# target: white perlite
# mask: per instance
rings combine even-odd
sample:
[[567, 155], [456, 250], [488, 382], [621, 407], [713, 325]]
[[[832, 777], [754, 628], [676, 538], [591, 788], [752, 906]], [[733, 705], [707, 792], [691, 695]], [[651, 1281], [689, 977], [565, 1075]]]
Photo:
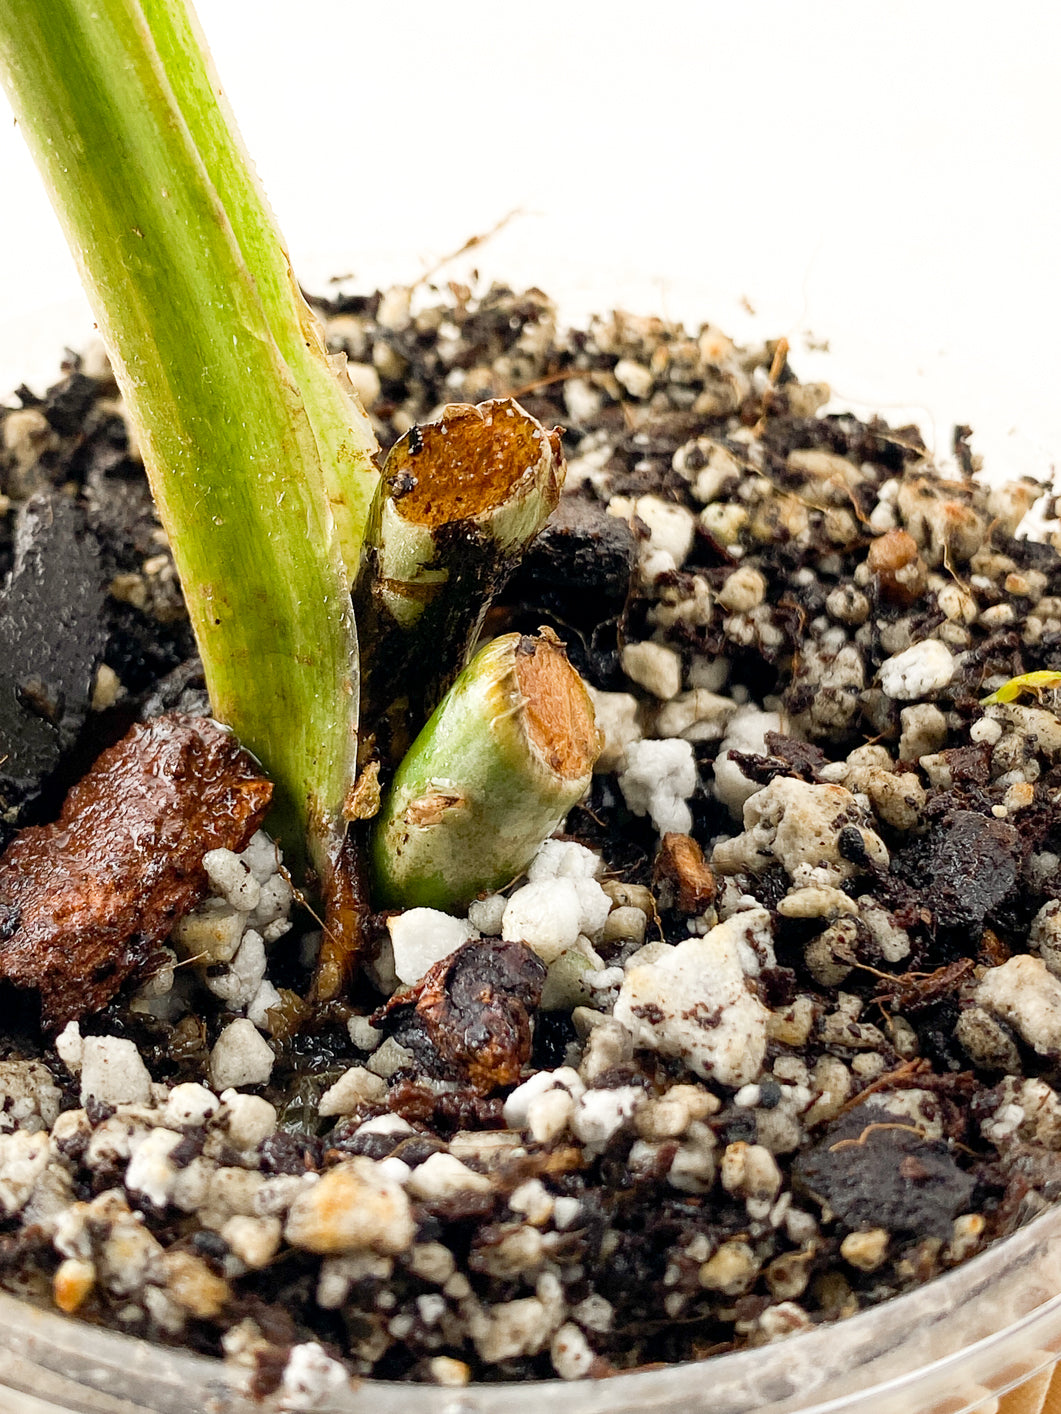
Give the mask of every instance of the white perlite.
[[987, 970], [976, 989], [974, 1000], [1003, 1019], [1039, 1054], [1050, 1055], [1061, 1052], [1061, 981], [1050, 972], [1041, 958], [1028, 955], [1017, 955], [1000, 966]]
[[48, 1135], [42, 1132], [34, 1133], [16, 1131], [9, 1134], [0, 1134], [0, 1209], [7, 1218], [21, 1210], [28, 1200], [36, 1182], [47, 1166], [50, 1148]]
[[637, 1086], [621, 1086], [614, 1088], [592, 1089], [584, 1092], [577, 1102], [571, 1123], [572, 1132], [584, 1144], [595, 1149], [603, 1149], [614, 1135], [637, 1111], [647, 1101], [645, 1091]]
[[889, 856], [880, 836], [858, 823], [862, 817], [854, 797], [849, 790], [834, 784], [811, 784], [789, 777], [778, 777], [744, 802], [744, 834], [715, 846], [712, 863], [718, 873], [761, 872], [774, 863], [780, 863], [798, 887], [821, 885], [838, 886], [856, 873], [856, 866], [841, 854], [838, 843], [842, 829], [850, 825], [858, 830], [867, 857], [875, 863], [887, 867]]
[[560, 1089], [577, 1101], [584, 1092], [585, 1086], [577, 1071], [569, 1067], [561, 1067], [552, 1071], [537, 1071], [524, 1082], [513, 1090], [504, 1103], [503, 1114], [505, 1122], [510, 1128], [519, 1129], [527, 1125], [531, 1106], [538, 1098], [556, 1089]]
[[268, 1082], [274, 1061], [273, 1051], [251, 1021], [244, 1017], [230, 1023], [221, 1033], [210, 1054], [209, 1069], [211, 1082], [216, 1090], [262, 1084]]
[[455, 918], [437, 910], [420, 907], [390, 917], [387, 922], [393, 952], [395, 972], [400, 982], [408, 984], [418, 981], [437, 962], [450, 955], [476, 934], [474, 928], [465, 920]]
[[783, 729], [779, 713], [762, 711], [753, 704], [739, 709], [730, 719], [713, 767], [715, 795], [730, 811], [734, 818], [739, 819], [743, 805], [760, 787], [747, 778], [730, 756], [731, 751], [747, 752], [761, 754], [766, 752], [765, 736], [767, 732], [779, 732]]
[[256, 907], [260, 896], [260, 884], [248, 865], [242, 861], [239, 855], [229, 849], [215, 849], [207, 852], [203, 857], [203, 866], [213, 886], [232, 908], [248, 913]]
[[361, 1155], [341, 1162], [329, 1170], [316, 1182], [304, 1187], [290, 1207], [284, 1237], [294, 1246], [323, 1255], [368, 1249], [382, 1255], [403, 1252], [413, 1243], [415, 1227], [409, 1200], [401, 1186], [371, 1160]]
[[83, 1054], [83, 1041], [78, 1023], [70, 1020], [55, 1038], [55, 1048], [59, 1057], [73, 1076], [80, 1072]]
[[80, 1093], [82, 1106], [91, 1098], [106, 1104], [148, 1104], [151, 1100], [151, 1077], [133, 1041], [127, 1039], [104, 1036], [85, 1038], [83, 1043]]
[[179, 1132], [160, 1127], [151, 1131], [137, 1147], [126, 1170], [125, 1183], [127, 1189], [146, 1198], [157, 1208], [165, 1207], [170, 1198], [177, 1175], [177, 1169], [170, 1160], [171, 1151], [182, 1141]]
[[952, 681], [957, 665], [947, 646], [935, 638], [915, 644], [883, 662], [879, 672], [881, 687], [888, 696], [898, 701], [910, 701], [920, 699], [946, 687]]
[[604, 744], [594, 768], [596, 773], [605, 773], [624, 769], [627, 761], [627, 750], [630, 744], [641, 739], [642, 732], [639, 720], [639, 702], [632, 694], [620, 692], [604, 692], [589, 686], [588, 690], [593, 704], [597, 728], [603, 737]]
[[60, 1113], [61, 1092], [47, 1066], [36, 1060], [13, 1060], [0, 1062], [0, 1130], [21, 1129], [32, 1132], [51, 1129]]
[[379, 1103], [386, 1094], [387, 1087], [384, 1079], [362, 1066], [349, 1068], [322, 1096], [317, 1111], [322, 1118], [353, 1113], [364, 1103]]
[[522, 941], [549, 964], [574, 944], [578, 937], [581, 912], [575, 883], [570, 879], [554, 880], [531, 883], [516, 891], [506, 906], [502, 920], [502, 938], [508, 941]]
[[649, 640], [627, 644], [622, 650], [621, 662], [624, 673], [633, 681], [663, 701], [668, 701], [680, 693], [682, 682], [682, 667], [680, 655], [674, 650], [656, 642]]
[[1055, 976], [1061, 976], [1061, 901], [1052, 898], [1038, 911], [1032, 921], [1029, 934], [1029, 942], [1039, 953], [1050, 972]]
[[565, 877], [576, 879], [595, 879], [602, 869], [602, 861], [599, 855], [585, 846], [574, 841], [549, 838], [542, 843], [527, 870], [527, 877], [529, 882]]
[[613, 1016], [633, 1033], [636, 1045], [682, 1059], [692, 1071], [703, 1078], [738, 1087], [756, 1079], [763, 1065], [769, 1012], [750, 991], [741, 962], [738, 935], [756, 921], [753, 912], [737, 914], [702, 937], [688, 939], [651, 962], [628, 968]]
[[622, 358], [616, 364], [614, 370], [615, 378], [630, 395], [637, 399], [647, 398], [654, 386], [654, 378], [649, 368], [629, 358]]
[[177, 1128], [202, 1125], [218, 1110], [220, 1102], [216, 1096], [204, 1086], [194, 1082], [186, 1082], [177, 1085], [170, 1091], [162, 1112], [162, 1123]]
[[314, 1341], [292, 1346], [277, 1395], [279, 1409], [290, 1411], [314, 1411], [329, 1401], [329, 1397], [347, 1385], [348, 1377], [344, 1366], [326, 1354], [323, 1348]]
[[688, 834], [692, 826], [692, 814], [686, 802], [696, 790], [697, 776], [694, 748], [690, 742], [678, 739], [658, 741], [643, 740], [630, 744], [627, 750], [627, 769], [617, 778], [627, 805], [634, 814], [650, 816], [657, 830], [662, 834], [669, 832]]

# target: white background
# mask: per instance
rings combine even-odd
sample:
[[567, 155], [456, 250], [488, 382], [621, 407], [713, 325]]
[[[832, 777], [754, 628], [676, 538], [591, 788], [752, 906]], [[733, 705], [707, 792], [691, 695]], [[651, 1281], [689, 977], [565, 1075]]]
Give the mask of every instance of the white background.
[[[540, 0], [531, 6], [496, 0], [300, 0], [199, 0], [199, 18], [303, 280], [319, 289], [329, 274], [353, 272], [362, 287], [388, 280], [414, 281], [440, 257], [516, 208], [524, 213], [443, 278], [477, 267], [514, 283], [539, 283], [576, 316], [614, 305], [719, 325], [740, 336], [788, 334], [802, 375], [829, 377], [841, 402], [899, 420], [916, 415], [933, 446], [946, 453], [954, 420], [970, 422], [994, 475], [1030, 472], [1048, 479], [1061, 459], [1061, 66], [1061, 7], [1054, 1], [999, 4], [921, 0], [656, 1]], [[0, 97], [0, 397], [25, 378], [38, 387], [53, 378], [63, 343], [83, 343], [92, 329], [70, 260], [11, 116]], [[807, 350], [807, 335], [829, 342], [829, 355]]]

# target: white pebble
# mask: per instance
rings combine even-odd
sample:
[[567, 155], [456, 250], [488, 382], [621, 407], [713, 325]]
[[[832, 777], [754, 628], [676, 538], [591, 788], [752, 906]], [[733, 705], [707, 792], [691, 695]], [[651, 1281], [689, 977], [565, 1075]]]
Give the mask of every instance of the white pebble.
[[413, 1053], [407, 1048], [403, 1046], [393, 1037], [387, 1037], [374, 1052], [367, 1063], [367, 1068], [373, 1073], [386, 1079], [390, 1079], [401, 1070], [413, 1066], [415, 1059]]
[[104, 1036], [85, 1038], [83, 1044], [80, 1093], [82, 1107], [91, 1098], [106, 1104], [149, 1104], [152, 1098], [151, 1077], [134, 1042], [127, 1039]]
[[415, 1229], [411, 1206], [402, 1186], [378, 1164], [361, 1155], [342, 1161], [328, 1170], [313, 1184], [303, 1186], [291, 1204], [285, 1229], [286, 1240], [294, 1246], [323, 1255], [369, 1250], [383, 1256], [401, 1252], [413, 1244]]
[[888, 696], [896, 700], [909, 701], [924, 697], [943, 689], [951, 682], [957, 667], [956, 661], [946, 646], [937, 639], [928, 639], [914, 645], [882, 662], [879, 673], [881, 687]]
[[651, 640], [627, 643], [622, 651], [621, 658], [622, 669], [630, 679], [663, 701], [668, 701], [679, 694], [682, 684], [682, 664], [680, 655], [674, 650]]
[[230, 1023], [220, 1034], [210, 1054], [209, 1071], [212, 1084], [218, 1090], [265, 1084], [270, 1077], [275, 1058], [272, 1049], [249, 1019], [241, 1018]]
[[555, 1199], [553, 1219], [557, 1229], [564, 1230], [575, 1224], [579, 1219], [582, 1208], [581, 1201], [576, 1197], [560, 1196]]
[[58, 1055], [71, 1074], [77, 1075], [81, 1069], [83, 1050], [83, 1041], [78, 1023], [70, 1020], [55, 1039], [55, 1048]]
[[651, 963], [628, 967], [613, 1016], [633, 1033], [636, 1045], [682, 1059], [695, 1074], [736, 1088], [755, 1081], [761, 1071], [766, 1045], [769, 1012], [749, 990], [741, 960], [738, 934], [746, 930], [753, 913], [738, 913], [703, 936], [685, 940]]
[[588, 1375], [596, 1357], [585, 1336], [577, 1325], [567, 1321], [556, 1333], [550, 1346], [550, 1358], [557, 1375], [566, 1380], [579, 1380]]
[[680, 568], [691, 550], [695, 534], [696, 521], [692, 512], [683, 506], [652, 495], [638, 497], [635, 503], [635, 514], [650, 528], [652, 552], [668, 554], [676, 568]]
[[379, 1076], [360, 1065], [349, 1069], [321, 1096], [318, 1112], [321, 1117], [339, 1116], [352, 1113], [365, 1103], [378, 1103], [386, 1094], [386, 1082]]
[[173, 931], [173, 938], [183, 957], [200, 961], [205, 965], [230, 961], [237, 951], [246, 923], [246, 915], [223, 899], [211, 898], [180, 920]]
[[277, 1122], [277, 1112], [274, 1106], [262, 1097], [241, 1093], [232, 1087], [223, 1091], [220, 1096], [224, 1109], [221, 1115], [230, 1141], [237, 1149], [244, 1150], [252, 1149], [275, 1131]]
[[234, 908], [250, 913], [257, 905], [260, 897], [260, 885], [249, 867], [232, 850], [216, 849], [207, 852], [203, 858], [203, 866], [211, 882], [220, 895]]
[[274, 985], [267, 979], [263, 979], [246, 1010], [247, 1017], [260, 1029], [271, 1034], [273, 1029], [273, 1019], [269, 1016], [272, 1010], [282, 1005], [282, 997]]
[[526, 1129], [535, 1144], [552, 1144], [572, 1122], [574, 1111], [574, 1101], [567, 1090], [548, 1090], [530, 1103], [526, 1112]]
[[174, 1128], [195, 1127], [202, 1125], [217, 1112], [220, 1103], [217, 1097], [206, 1087], [194, 1082], [187, 1082], [176, 1085], [169, 1093], [161, 1117], [163, 1124]]
[[1003, 727], [1001, 722], [991, 717], [982, 717], [972, 724], [969, 735], [972, 742], [995, 746], [1003, 734]]
[[503, 916], [509, 900], [502, 894], [492, 894], [471, 903], [468, 910], [468, 920], [471, 927], [485, 937], [498, 937], [501, 933]]
[[351, 1042], [360, 1050], [370, 1053], [378, 1047], [383, 1038], [383, 1032], [371, 1025], [367, 1017], [355, 1014], [349, 1017], [347, 1023], [347, 1029]]
[[719, 604], [730, 613], [747, 613], [764, 601], [766, 590], [766, 580], [760, 572], [748, 566], [740, 566], [729, 575], [717, 595]]
[[435, 1200], [451, 1198], [467, 1192], [492, 1192], [493, 1184], [489, 1176], [473, 1171], [451, 1154], [436, 1152], [413, 1170], [407, 1184], [408, 1190], [416, 1197], [426, 1200]]
[[330, 1402], [329, 1397], [346, 1387], [348, 1378], [344, 1365], [328, 1356], [320, 1345], [312, 1341], [292, 1346], [278, 1392], [278, 1407], [288, 1411], [313, 1411]]
[[577, 941], [580, 930], [583, 908], [575, 882], [570, 878], [553, 878], [527, 884], [513, 894], [505, 909], [502, 922], [502, 938], [507, 941], [522, 941], [547, 964], [554, 961]]
[[393, 950], [395, 971], [399, 981], [408, 984], [418, 981], [437, 962], [453, 953], [475, 934], [467, 920], [458, 919], [434, 909], [419, 907], [388, 917], [387, 924]]

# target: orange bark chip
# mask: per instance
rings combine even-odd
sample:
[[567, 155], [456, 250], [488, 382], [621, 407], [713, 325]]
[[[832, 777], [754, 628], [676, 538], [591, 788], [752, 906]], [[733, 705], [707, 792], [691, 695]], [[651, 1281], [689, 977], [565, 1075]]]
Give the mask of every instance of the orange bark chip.
[[144, 969], [177, 920], [203, 898], [209, 885], [201, 860], [214, 848], [243, 849], [261, 823], [272, 796], [272, 786], [232, 733], [212, 720], [173, 713], [133, 727], [122, 740], [101, 755], [87, 775], [69, 792], [57, 822], [20, 831], [0, 859], [0, 978], [40, 992], [43, 1024], [51, 1029], [105, 1006], [126, 979]]

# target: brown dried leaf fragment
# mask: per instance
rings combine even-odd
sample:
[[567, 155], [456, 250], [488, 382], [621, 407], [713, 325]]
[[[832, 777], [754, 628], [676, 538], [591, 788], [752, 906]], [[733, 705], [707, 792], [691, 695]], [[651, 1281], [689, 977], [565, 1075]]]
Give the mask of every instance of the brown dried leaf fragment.
[[716, 890], [715, 876], [705, 860], [701, 847], [691, 836], [676, 832], [669, 832], [664, 835], [654, 864], [653, 875], [663, 908], [674, 907], [682, 914], [691, 915], [703, 913], [714, 901]]
[[136, 973], [167, 936], [175, 921], [204, 897], [208, 883], [201, 859], [214, 848], [243, 849], [263, 819], [273, 787], [230, 731], [210, 719], [171, 713], [134, 727], [100, 757], [86, 776], [69, 792], [57, 823], [21, 830], [0, 859], [0, 916], [13, 921], [0, 939], [0, 976], [16, 985], [40, 990], [43, 1024], [52, 1029], [104, 1006], [127, 978]]
[[369, 915], [368, 895], [360, 837], [357, 827], [351, 826], [331, 845], [326, 868], [319, 883], [325, 907], [322, 942], [309, 1001], [315, 1007], [338, 998], [348, 985], [363, 952]]
[[531, 1014], [539, 1005], [546, 974], [545, 964], [521, 942], [481, 939], [470, 941], [431, 967], [417, 984], [398, 993], [370, 1019], [413, 1050], [426, 1068], [465, 1080], [481, 1095], [516, 1082], [530, 1055], [532, 1037]]

